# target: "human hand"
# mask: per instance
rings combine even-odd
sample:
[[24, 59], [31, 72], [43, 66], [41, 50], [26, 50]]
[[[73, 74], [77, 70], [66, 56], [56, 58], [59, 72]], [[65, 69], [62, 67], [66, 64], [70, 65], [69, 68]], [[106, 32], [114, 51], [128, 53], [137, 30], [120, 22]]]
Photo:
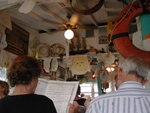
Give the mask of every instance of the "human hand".
[[84, 104], [85, 108], [87, 109], [88, 106], [91, 100], [91, 98], [92, 97], [88, 96]]
[[70, 104], [69, 111], [69, 113], [79, 113], [80, 107], [79, 109], [79, 104], [75, 101], [74, 100], [73, 104]]
[[86, 96], [82, 93], [81, 96], [82, 97]]

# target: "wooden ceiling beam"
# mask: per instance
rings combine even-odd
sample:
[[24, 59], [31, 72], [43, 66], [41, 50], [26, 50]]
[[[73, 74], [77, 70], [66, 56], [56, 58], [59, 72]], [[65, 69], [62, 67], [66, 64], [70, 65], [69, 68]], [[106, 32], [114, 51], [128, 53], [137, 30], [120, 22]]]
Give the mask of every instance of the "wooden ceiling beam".
[[50, 24], [50, 26], [54, 28], [59, 28], [55, 26], [58, 25], [56, 26], [61, 25], [59, 23], [52, 21], [46, 19], [31, 11], [31, 12], [27, 14], [31, 16], [31, 17], [40, 19], [40, 20], [49, 24]]
[[20, 19], [12, 17], [12, 21], [17, 24], [22, 25], [37, 31], [41, 30], [42, 29], [37, 27], [39, 26], [34, 25], [30, 26], [32, 25], [29, 25], [29, 23], [24, 21], [23, 23]]
[[42, 4], [41, 6], [40, 4], [40, 6], [43, 10], [51, 15], [55, 16], [54, 17], [58, 19], [63, 23], [65, 23], [67, 21], [65, 20], [57, 14], [50, 10], [49, 8]]
[[98, 22], [97, 24], [96, 20], [92, 14], [90, 15], [89, 16], [94, 25], [98, 27]]
[[[20, 23], [21, 21], [23, 25], [24, 23], [32, 27], [31, 28], [33, 27], [31, 26], [36, 26], [38, 28], [43, 30], [48, 31], [46, 28], [37, 22], [35, 21], [31, 21], [31, 19], [30, 19], [26, 16], [20, 15], [17, 13], [10, 13], [12, 18], [16, 18], [16, 19], [20, 20]], [[32, 24], [31, 25], [31, 23], [32, 23]]]

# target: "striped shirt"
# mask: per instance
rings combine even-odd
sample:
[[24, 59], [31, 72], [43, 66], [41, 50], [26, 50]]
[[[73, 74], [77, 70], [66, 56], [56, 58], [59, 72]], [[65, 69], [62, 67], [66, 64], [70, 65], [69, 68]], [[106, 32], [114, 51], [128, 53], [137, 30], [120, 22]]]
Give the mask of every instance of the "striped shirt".
[[118, 90], [107, 94], [104, 94], [95, 98], [90, 102], [89, 106], [86, 111], [86, 113], [150, 113], [150, 91], [146, 90], [139, 82], [129, 81], [131, 82], [125, 82], [122, 84], [120, 86]]

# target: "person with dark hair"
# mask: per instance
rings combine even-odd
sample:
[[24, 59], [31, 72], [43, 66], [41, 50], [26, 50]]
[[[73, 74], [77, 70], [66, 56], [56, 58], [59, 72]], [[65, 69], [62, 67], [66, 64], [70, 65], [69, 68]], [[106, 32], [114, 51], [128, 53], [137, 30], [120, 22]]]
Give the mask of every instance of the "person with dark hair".
[[150, 72], [150, 67], [147, 62], [143, 59], [137, 56], [131, 56], [127, 58], [123, 60], [124, 61], [120, 63], [118, 67], [118, 73], [117, 80], [118, 90], [99, 96], [93, 99], [92, 100], [89, 105], [86, 111], [86, 113], [150, 113], [149, 102], [150, 104], [150, 91], [149, 91], [143, 87], [147, 82], [149, 78]]
[[40, 95], [34, 94], [35, 90], [37, 86], [38, 80], [39, 75], [40, 77], [41, 72], [41, 68], [39, 62], [34, 58], [30, 56], [17, 56], [19, 57], [15, 58], [9, 70], [8, 71], [8, 76], [7, 74], [8, 81], [11, 87], [14, 87], [14, 91], [9, 95], [5, 97], [0, 100], [0, 113], [57, 113], [56, 109], [52, 100], [47, 97], [43, 95]]
[[9, 93], [9, 84], [5, 81], [0, 80], [0, 99], [8, 95]]

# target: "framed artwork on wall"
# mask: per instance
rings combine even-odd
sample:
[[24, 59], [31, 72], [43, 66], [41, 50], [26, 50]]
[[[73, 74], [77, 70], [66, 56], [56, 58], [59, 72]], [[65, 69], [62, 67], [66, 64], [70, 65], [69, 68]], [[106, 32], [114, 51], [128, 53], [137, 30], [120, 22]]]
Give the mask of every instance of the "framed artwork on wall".
[[99, 36], [99, 44], [107, 44], [108, 42], [107, 36], [103, 35], [101, 36]]
[[12, 30], [11, 30], [7, 28], [6, 29], [5, 31], [6, 35], [6, 40], [7, 44], [8, 44], [6, 48], [4, 48], [4, 50], [12, 53], [16, 55], [27, 55], [28, 53], [28, 49], [29, 37], [29, 33], [14, 23], [12, 23]]

